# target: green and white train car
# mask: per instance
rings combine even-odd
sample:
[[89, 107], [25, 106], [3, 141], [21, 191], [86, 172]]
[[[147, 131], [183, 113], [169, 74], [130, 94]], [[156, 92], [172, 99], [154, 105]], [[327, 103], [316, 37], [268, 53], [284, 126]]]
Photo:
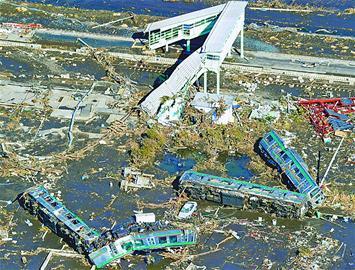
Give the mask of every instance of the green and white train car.
[[101, 268], [112, 262], [132, 253], [142, 251], [159, 249], [179, 247], [196, 244], [197, 240], [197, 235], [195, 231], [189, 230], [173, 229], [175, 230], [167, 230], [148, 233], [143, 233], [131, 234], [118, 239], [95, 251], [89, 254], [89, 257], [91, 261], [96, 267]]

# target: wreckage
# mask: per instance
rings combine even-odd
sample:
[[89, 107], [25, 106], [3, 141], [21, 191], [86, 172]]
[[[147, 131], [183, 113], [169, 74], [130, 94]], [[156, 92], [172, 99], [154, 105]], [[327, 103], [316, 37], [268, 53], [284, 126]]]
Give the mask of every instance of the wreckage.
[[187, 171], [179, 178], [179, 190], [185, 193], [191, 197], [197, 199], [207, 200], [244, 209], [257, 209], [275, 214], [280, 217], [301, 218], [307, 213], [310, 208], [308, 201], [307, 195], [290, 191], [234, 179], [220, 177], [193, 171]]
[[141, 102], [140, 106], [149, 116], [157, 118], [158, 122], [165, 125], [180, 119], [189, 95], [188, 88], [191, 86], [203, 75], [204, 79], [204, 93], [207, 94], [207, 75], [209, 71], [216, 73], [217, 78], [216, 89], [216, 94], [220, 96], [220, 71], [223, 60], [231, 53], [233, 44], [239, 35], [241, 39], [240, 57], [244, 58], [243, 39], [243, 30], [245, 14], [245, 9], [247, 5], [247, 1], [228, 1], [227, 3], [167, 19], [149, 24], [144, 31], [148, 36], [148, 44], [150, 49], [156, 49], [165, 46], [167, 51], [169, 45], [181, 40], [187, 40], [186, 48], [188, 53], [190, 53], [190, 40], [203, 35], [208, 35], [203, 45], [181, 62], [173, 72], [168, 79], [155, 89]]
[[322, 191], [316, 182], [310, 174], [307, 166], [302, 158], [292, 149], [287, 147], [285, 143], [282, 139], [276, 132], [272, 130], [264, 135], [259, 144], [259, 148], [269, 163], [276, 167], [280, 172], [284, 173], [287, 180], [287, 183], [290, 187], [295, 189], [299, 192], [307, 195], [313, 208], [319, 206], [325, 201], [325, 197]]
[[351, 131], [354, 127], [354, 126], [349, 115], [355, 112], [355, 97], [348, 98], [340, 98], [322, 99], [304, 100], [300, 100], [298, 103], [300, 106], [308, 111], [310, 120], [316, 131], [321, 137], [325, 138], [334, 132], [341, 131]]
[[[49, 228], [57, 235], [62, 238], [79, 253], [85, 254], [96, 267], [100, 268], [110, 263], [136, 251], [140, 251], [178, 247], [196, 244], [197, 240], [197, 236], [196, 232], [192, 230], [168, 229], [158, 222], [145, 228], [141, 225], [129, 223], [111, 229], [102, 233], [90, 227], [76, 215], [69, 210], [56, 198], [49, 193], [42, 185], [38, 187], [33, 187], [18, 195], [18, 200], [21, 206], [39, 219], [40, 222]], [[144, 232], [146, 228], [149, 232]]]
[[118, 239], [115, 241], [93, 252], [89, 255], [90, 260], [99, 268], [103, 267], [113, 261], [121, 258], [136, 251], [150, 250], [167, 248], [178, 247], [195, 244], [197, 239], [196, 238], [196, 232], [189, 230], [179, 230], [172, 230], [158, 231], [150, 233], [140, 233], [127, 235]]
[[133, 168], [129, 167], [125, 167], [122, 171], [122, 175], [124, 178], [120, 183], [120, 189], [126, 191], [130, 188], [145, 188], [149, 189], [155, 187], [153, 180], [154, 176], [154, 175], [150, 174], [146, 174], [139, 171]]

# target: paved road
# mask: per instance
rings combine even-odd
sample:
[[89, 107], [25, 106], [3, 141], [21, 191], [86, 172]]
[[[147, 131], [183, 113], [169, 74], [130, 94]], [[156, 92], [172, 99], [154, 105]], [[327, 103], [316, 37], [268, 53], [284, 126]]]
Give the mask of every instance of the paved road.
[[[236, 57], [236, 62], [230, 62], [231, 59], [227, 59], [222, 66], [222, 68], [233, 70], [246, 71], [268, 74], [274, 74], [316, 79], [328, 81], [329, 83], [338, 82], [346, 83], [351, 85], [355, 85], [355, 61], [333, 59], [329, 58], [320, 58], [307, 56], [283, 54], [279, 53], [257, 52], [248, 51], [245, 53], [248, 60], [249, 61]], [[136, 54], [112, 52], [108, 52], [111, 56], [134, 61], [138, 61], [142, 60], [147, 63], [160, 64], [171, 66], [176, 62], [177, 59], [158, 56], [149, 56]], [[39, 49], [38, 44], [13, 42], [5, 41], [0, 41], [0, 46], [25, 46]], [[42, 50], [75, 53], [72, 51], [67, 51], [51, 48], [47, 48]]]
[[284, 69], [302, 72], [335, 75], [344, 76], [355, 77], [355, 61], [354, 61], [326, 58], [297, 55], [277, 53], [259, 52], [255, 52], [247, 51], [246, 56], [249, 61], [242, 60], [237, 58], [237, 63], [244, 64], [260, 66], [266, 68]]
[[38, 29], [37, 28], [36, 33], [44, 33], [48, 34], [64, 36], [68, 36], [82, 38], [90, 38], [102, 40], [113, 41], [129, 41], [134, 42], [134, 39], [127, 37], [111, 35], [106, 34], [92, 33], [85, 32], [71, 31], [56, 29], [48, 29], [44, 28], [42, 29]]

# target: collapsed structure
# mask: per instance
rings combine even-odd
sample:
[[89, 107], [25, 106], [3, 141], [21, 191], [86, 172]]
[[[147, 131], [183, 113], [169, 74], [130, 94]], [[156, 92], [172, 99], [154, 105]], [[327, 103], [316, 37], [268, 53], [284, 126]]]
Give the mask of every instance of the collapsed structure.
[[148, 35], [148, 44], [151, 49], [154, 49], [165, 46], [167, 50], [169, 44], [182, 40], [187, 40], [187, 49], [190, 50], [190, 39], [209, 33], [202, 47], [198, 49], [186, 58], [174, 71], [167, 80], [149, 94], [141, 104], [141, 108], [152, 117], [156, 116], [159, 122], [168, 123], [171, 114], [174, 121], [177, 115], [181, 115], [185, 102], [181, 102], [188, 96], [188, 88], [204, 74], [204, 93], [207, 93], [207, 76], [208, 70], [216, 73], [217, 78], [216, 89], [216, 93], [220, 95], [220, 67], [226, 56], [231, 52], [232, 46], [239, 34], [241, 37], [241, 43], [240, 56], [244, 57], [243, 48], [243, 39], [244, 15], [247, 2], [243, 1], [229, 1], [228, 3], [157, 22], [148, 25], [145, 31]]
[[145, 227], [136, 228], [132, 225], [122, 226], [117, 229], [112, 229], [102, 233], [90, 227], [76, 215], [65, 207], [60, 201], [49, 193], [43, 186], [31, 188], [18, 196], [18, 200], [21, 205], [33, 215], [37, 217], [39, 221], [49, 228], [57, 235], [62, 238], [79, 253], [85, 254], [96, 267], [100, 268], [110, 263], [136, 251], [152, 250], [157, 249], [178, 247], [195, 244], [197, 240], [196, 232], [191, 230], [169, 229], [163, 229], [160, 223], [149, 227], [150, 232], [145, 234]]
[[308, 111], [310, 120], [316, 131], [319, 135], [325, 139], [334, 132], [341, 131], [349, 131], [353, 130], [354, 126], [351, 119], [349, 115], [355, 112], [355, 97], [348, 98], [338, 98], [324, 99], [302, 100], [298, 102], [299, 105]]

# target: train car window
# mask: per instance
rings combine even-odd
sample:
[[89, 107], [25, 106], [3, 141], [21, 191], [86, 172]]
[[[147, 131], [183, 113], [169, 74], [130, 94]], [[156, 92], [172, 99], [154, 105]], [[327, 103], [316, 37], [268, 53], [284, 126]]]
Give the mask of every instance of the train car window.
[[269, 134], [266, 138], [266, 140], [270, 143], [274, 141], [272, 136], [270, 135]]
[[159, 244], [163, 244], [167, 243], [167, 237], [159, 237]]
[[79, 222], [79, 221], [75, 219], [71, 222], [75, 225], [80, 223]]
[[304, 175], [301, 173], [300, 172], [297, 176], [302, 180], [304, 180]]
[[149, 245], [155, 245], [155, 239], [153, 238], [148, 238], [147, 241]]
[[74, 217], [70, 214], [68, 214], [65, 216], [69, 219], [72, 219]]
[[295, 173], [298, 174], [300, 172], [298, 168], [296, 167], [294, 170]]
[[176, 243], [177, 241], [177, 237], [175, 234], [174, 236], [170, 236], [169, 238], [169, 242], [172, 243]]
[[128, 251], [134, 250], [133, 249], [133, 243], [132, 242], [129, 242], [125, 243], [122, 245], [123, 249], [127, 250]]
[[52, 206], [55, 207], [59, 204], [58, 203], [54, 201], [54, 202], [51, 203]]
[[286, 163], [290, 161], [291, 160], [289, 156], [285, 153], [281, 156], [282, 158]]
[[135, 240], [135, 246], [139, 246], [137, 247], [142, 246], [144, 245], [142, 240]]

